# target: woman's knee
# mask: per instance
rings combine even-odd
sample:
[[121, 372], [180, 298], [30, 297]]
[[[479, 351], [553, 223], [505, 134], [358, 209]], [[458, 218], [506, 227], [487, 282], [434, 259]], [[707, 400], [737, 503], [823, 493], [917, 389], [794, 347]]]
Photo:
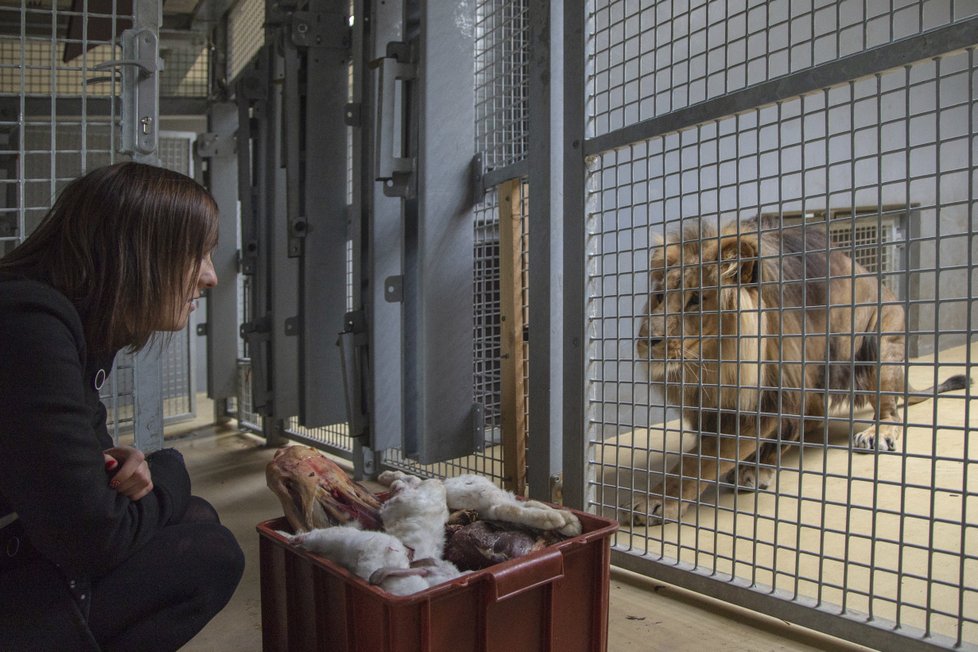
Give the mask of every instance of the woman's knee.
[[209, 546], [209, 556], [213, 577], [223, 578], [232, 592], [239, 582], [244, 570], [245, 560], [243, 551], [232, 533], [226, 528], [219, 524], [207, 524], [209, 531], [206, 536], [209, 541], [205, 545]]
[[191, 495], [189, 500], [187, 508], [179, 523], [194, 523], [201, 522], [220, 523], [219, 515], [216, 510], [209, 502], [198, 496]]

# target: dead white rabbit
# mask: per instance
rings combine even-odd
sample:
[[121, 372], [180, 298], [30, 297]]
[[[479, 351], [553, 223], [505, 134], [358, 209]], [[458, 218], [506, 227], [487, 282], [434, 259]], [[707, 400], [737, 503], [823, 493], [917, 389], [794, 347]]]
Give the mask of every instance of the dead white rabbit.
[[449, 517], [445, 487], [441, 481], [436, 479], [425, 480], [398, 472], [383, 472], [378, 480], [383, 484], [390, 484], [390, 497], [380, 505], [380, 515], [385, 531], [395, 536], [413, 551], [413, 559], [417, 561], [427, 559], [442, 560], [445, 540], [445, 525]]
[[280, 532], [289, 542], [334, 561], [363, 579], [394, 595], [407, 595], [422, 591], [429, 587], [428, 576], [441, 581], [427, 566], [412, 567], [408, 550], [400, 540], [385, 532], [361, 530], [346, 526], [332, 526], [294, 535], [284, 532]]
[[451, 562], [442, 559], [448, 510], [445, 499], [445, 489], [440, 480], [426, 480], [402, 474], [400, 478], [390, 482], [391, 496], [381, 505], [380, 515], [385, 531], [363, 531], [348, 527], [330, 527], [291, 537], [289, 541], [336, 562], [371, 583], [395, 595], [408, 595], [457, 577], [461, 574]]
[[570, 511], [558, 509], [537, 501], [521, 501], [513, 494], [500, 488], [487, 478], [474, 475], [462, 475], [442, 481], [446, 491], [446, 501], [450, 510], [470, 509], [477, 511], [481, 519], [501, 521], [546, 531], [556, 531], [563, 535], [571, 537], [580, 535], [582, 531], [579, 519]]
[[452, 562], [445, 559], [445, 527], [451, 510], [472, 510], [482, 519], [503, 522], [574, 537], [581, 533], [580, 521], [572, 513], [535, 501], [521, 501], [513, 494], [497, 487], [491, 480], [475, 475], [465, 475], [445, 480], [430, 479], [426, 480], [397, 471], [381, 473], [380, 482], [390, 487], [390, 496], [380, 505], [379, 516], [385, 531], [367, 530], [341, 525], [316, 529], [295, 535], [280, 533], [291, 543], [323, 556], [346, 568], [363, 579], [394, 595], [410, 595], [462, 575]]
[[436, 479], [423, 479], [397, 471], [384, 471], [377, 480], [390, 487], [390, 496], [382, 503], [380, 514], [386, 532], [395, 536], [413, 552], [412, 568], [426, 568], [428, 572], [424, 577], [430, 586], [456, 578], [462, 574], [453, 563], [444, 559], [445, 525], [449, 518], [445, 488], [442, 482]]

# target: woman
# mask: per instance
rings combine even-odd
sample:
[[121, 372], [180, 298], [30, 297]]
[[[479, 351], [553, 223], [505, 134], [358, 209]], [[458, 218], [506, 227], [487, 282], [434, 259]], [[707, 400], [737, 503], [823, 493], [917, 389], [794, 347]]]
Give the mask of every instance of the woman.
[[190, 480], [181, 455], [172, 448], [145, 455], [135, 448], [115, 445], [106, 428], [106, 411], [98, 395], [119, 349], [136, 351], [147, 345], [154, 331], [182, 330], [201, 292], [217, 282], [210, 255], [217, 242], [218, 209], [209, 194], [192, 179], [168, 170], [135, 163], [122, 163], [93, 171], [68, 185], [34, 233], [0, 261], [0, 526], [0, 648], [42, 650], [175, 650], [194, 636], [228, 602], [244, 570], [242, 550], [207, 502], [190, 494]]

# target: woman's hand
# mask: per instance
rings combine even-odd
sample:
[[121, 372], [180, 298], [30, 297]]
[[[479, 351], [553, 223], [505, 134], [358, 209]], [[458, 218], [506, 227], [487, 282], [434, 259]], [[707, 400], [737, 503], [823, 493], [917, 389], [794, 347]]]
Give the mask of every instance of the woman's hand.
[[112, 489], [136, 502], [153, 490], [153, 486], [149, 466], [142, 451], [134, 447], [125, 446], [109, 448], [103, 451], [107, 471], [111, 472], [116, 469], [109, 484]]

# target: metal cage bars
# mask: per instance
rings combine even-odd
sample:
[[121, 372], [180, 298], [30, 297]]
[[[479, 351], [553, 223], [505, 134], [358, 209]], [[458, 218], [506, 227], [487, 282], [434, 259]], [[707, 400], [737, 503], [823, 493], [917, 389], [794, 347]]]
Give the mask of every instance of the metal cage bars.
[[[588, 225], [566, 233], [568, 376], [582, 381], [567, 392], [567, 420], [588, 435], [585, 449], [565, 451], [565, 469], [589, 468], [599, 479], [573, 478], [564, 494], [596, 509], [617, 509], [617, 499], [652, 489], [652, 483], [622, 478], [635, 470], [670, 472], [665, 458], [649, 468], [632, 457], [650, 444], [616, 445], [610, 464], [599, 453], [609, 445], [602, 428], [634, 428], [634, 410], [656, 404], [666, 419], [667, 404], [637, 395], [623, 402], [620, 391], [642, 389], [644, 382], [620, 373], [634, 366], [632, 326], [622, 317], [636, 315], [643, 292], [639, 283], [651, 232], [663, 232], [664, 215], [682, 216], [722, 212], [722, 206], [780, 213], [818, 209], [825, 199], [850, 206], [849, 225], [868, 194], [904, 183], [936, 187], [934, 198], [922, 205], [905, 198], [901, 208], [873, 209], [864, 219], [878, 228], [895, 213], [908, 222], [901, 271], [872, 274], [881, 280], [900, 277], [907, 285], [903, 306], [918, 313], [912, 337], [960, 343], [970, 334], [971, 310], [956, 310], [956, 324], [929, 319], [935, 313], [954, 317], [955, 308], [970, 305], [970, 271], [965, 295], [920, 295], [922, 285], [936, 288], [935, 273], [969, 272], [972, 256], [954, 243], [968, 243], [970, 228], [950, 227], [940, 221], [941, 210], [970, 214], [970, 138], [974, 98], [972, 53], [942, 56], [973, 44], [974, 20], [952, 16], [958, 22], [911, 37], [820, 64], [676, 110], [667, 104], [664, 114], [585, 138], [592, 116], [600, 114], [583, 82], [597, 78], [598, 61], [573, 48], [567, 57], [567, 197], [575, 198]], [[938, 433], [896, 457], [853, 458], [846, 445], [802, 444], [797, 487], [788, 479], [776, 479], [772, 517], [761, 509], [763, 498], [734, 497], [688, 517], [695, 526], [650, 527], [619, 538], [615, 563], [875, 647], [952, 645], [974, 640], [974, 623], [966, 606], [975, 599], [966, 588], [975, 551], [968, 552], [968, 422], [942, 424], [935, 400], [930, 420], [915, 413], [913, 420], [942, 425], [943, 436], [963, 438], [964, 452], [936, 454]], [[943, 376], [947, 365], [914, 359], [908, 366], [927, 384]], [[568, 15], [566, 31], [583, 39], [595, 36], [582, 15]], [[816, 184], [811, 174], [829, 179], [837, 168], [860, 180], [853, 184]], [[831, 473], [819, 457], [836, 449], [848, 453], [840, 470]], [[939, 125], [933, 145], [921, 141], [917, 122], [928, 119]], [[803, 506], [809, 501], [825, 513], [812, 527], [802, 524]], [[661, 434], [689, 440], [695, 435], [676, 425], [664, 427]], [[844, 425], [872, 423], [850, 412], [836, 419]], [[621, 14], [601, 27], [625, 35]], [[861, 132], [870, 132], [880, 154], [865, 151]], [[873, 502], [859, 507], [860, 484], [868, 486]], [[853, 239], [832, 246], [854, 256], [857, 248]], [[840, 554], [826, 543], [832, 536], [845, 537]], [[795, 194], [783, 180], [797, 175], [802, 192]], [[935, 150], [948, 155], [930, 170], [920, 159], [936, 160]], [[623, 43], [607, 39], [595, 47], [611, 50]], [[970, 371], [970, 348], [956, 366]], [[910, 583], [891, 594], [892, 577]], [[899, 635], [886, 620], [906, 631], [916, 626], [917, 634]], [[921, 466], [929, 469], [920, 480], [910, 480]], [[923, 509], [912, 495], [925, 492]], [[668, 17], [668, 2], [655, 7]], [[900, 163], [883, 166], [884, 155]], [[801, 128], [801, 139], [789, 140]]]

